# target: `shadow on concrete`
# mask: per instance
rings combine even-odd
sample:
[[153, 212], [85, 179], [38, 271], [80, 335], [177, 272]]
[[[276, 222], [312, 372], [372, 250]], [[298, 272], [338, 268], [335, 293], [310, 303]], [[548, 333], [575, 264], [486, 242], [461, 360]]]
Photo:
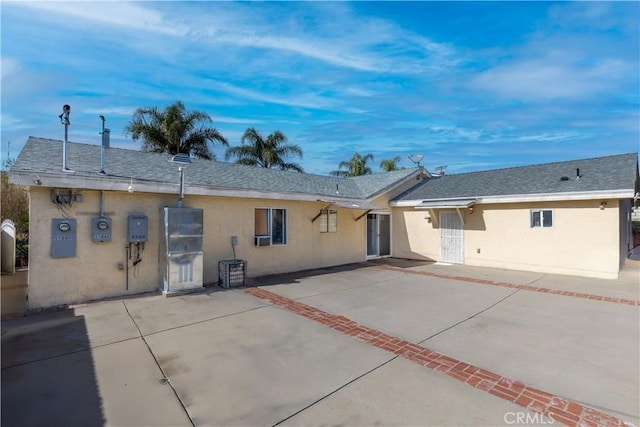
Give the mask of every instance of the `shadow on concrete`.
[[366, 268], [370, 266], [367, 262], [363, 262], [361, 263], [355, 263], [338, 266], [305, 270], [294, 272], [256, 277], [248, 279], [247, 284], [249, 286], [261, 286], [278, 285], [299, 283], [301, 279], [328, 274], [332, 274], [340, 272], [354, 271], [360, 269]]
[[58, 312], [29, 316], [24, 318], [3, 322], [1, 344], [2, 367], [1, 374], [1, 426], [36, 426], [53, 425], [76, 426], [96, 426], [105, 424], [105, 420], [95, 372], [95, 368], [84, 318], [80, 316], [75, 316], [73, 310], [65, 310]]
[[376, 265], [380, 265], [389, 266], [400, 268], [413, 268], [428, 265], [432, 265], [437, 261], [431, 260], [416, 260], [397, 258], [383, 258], [369, 261], [369, 263]]
[[23, 314], [27, 309], [28, 272], [28, 269], [16, 270], [14, 274], [2, 274], [0, 278], [0, 299], [1, 305], [0, 312], [3, 318], [10, 316], [18, 316]]
[[436, 261], [428, 261], [393, 258], [381, 258], [383, 259], [370, 260], [366, 262], [347, 264], [339, 266], [330, 267], [306, 270], [295, 272], [264, 276], [248, 279], [248, 286], [264, 286], [290, 284], [299, 283], [301, 279], [329, 274], [333, 274], [343, 272], [355, 271], [377, 265], [387, 265], [402, 268], [410, 268], [433, 264]]

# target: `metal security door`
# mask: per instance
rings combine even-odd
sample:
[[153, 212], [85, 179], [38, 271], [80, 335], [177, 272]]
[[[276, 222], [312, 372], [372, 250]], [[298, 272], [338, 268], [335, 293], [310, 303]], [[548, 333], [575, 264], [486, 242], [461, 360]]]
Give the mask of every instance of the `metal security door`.
[[440, 261], [449, 263], [462, 264], [463, 262], [463, 224], [457, 212], [440, 212], [440, 218], [441, 250]]

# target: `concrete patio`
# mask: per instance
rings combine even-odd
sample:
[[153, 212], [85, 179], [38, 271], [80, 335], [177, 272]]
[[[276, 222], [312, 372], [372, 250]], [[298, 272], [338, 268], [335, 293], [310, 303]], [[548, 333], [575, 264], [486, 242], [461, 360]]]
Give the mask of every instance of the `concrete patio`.
[[[2, 322], [2, 425], [236, 425], [246, 426], [287, 425], [373, 425], [436, 426], [449, 425], [490, 426], [515, 424], [517, 414], [529, 415], [530, 424], [591, 422], [595, 425], [639, 424], [640, 299], [637, 268], [628, 268], [619, 280], [612, 281], [396, 260], [387, 260], [264, 278], [254, 283], [258, 288], [219, 289], [210, 287], [201, 293], [168, 298], [155, 295], [94, 303]], [[511, 401], [499, 393], [500, 384], [491, 389], [456, 377], [454, 365], [491, 379], [492, 374], [520, 394]], [[550, 405], [564, 405], [558, 416], [541, 416], [534, 402], [521, 406], [524, 398], [548, 392]], [[441, 361], [437, 368], [420, 362], [422, 354]], [[350, 331], [340, 325], [356, 325]], [[374, 336], [385, 337], [379, 345]]]

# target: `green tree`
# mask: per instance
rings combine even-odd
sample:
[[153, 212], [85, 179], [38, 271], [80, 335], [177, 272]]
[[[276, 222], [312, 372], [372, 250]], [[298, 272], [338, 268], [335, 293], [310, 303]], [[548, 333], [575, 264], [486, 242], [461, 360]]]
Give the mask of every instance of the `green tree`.
[[29, 222], [29, 205], [26, 187], [9, 183], [9, 174], [8, 170], [15, 160], [9, 158], [3, 165], [3, 170], [1, 173], [1, 204], [0, 213], [1, 221], [8, 219], [14, 222], [16, 229], [16, 238], [20, 241], [28, 240]]
[[242, 145], [228, 148], [225, 155], [226, 160], [236, 158], [235, 163], [266, 168], [272, 168], [291, 171], [304, 172], [300, 164], [287, 162], [285, 159], [291, 156], [297, 156], [302, 158], [303, 154], [302, 150], [298, 145], [292, 144], [287, 144], [288, 139], [281, 131], [275, 131], [267, 136], [266, 141], [262, 136], [255, 128], [251, 127], [246, 130], [241, 139]]
[[[331, 175], [341, 177], [352, 177], [364, 175], [372, 174], [372, 169], [366, 164], [374, 159], [372, 154], [367, 154], [363, 156], [356, 152], [351, 159], [347, 161], [341, 161], [339, 164], [339, 169], [334, 171], [330, 172]], [[346, 168], [346, 171], [341, 169]]]
[[401, 156], [396, 156], [390, 159], [386, 159], [381, 161], [380, 166], [381, 169], [386, 172], [394, 171], [400, 169], [398, 165], [398, 164], [401, 160]]
[[220, 143], [228, 146], [227, 140], [214, 128], [205, 124], [213, 121], [207, 113], [200, 111], [187, 111], [182, 101], [178, 101], [161, 110], [156, 107], [139, 108], [135, 110], [132, 120], [125, 128], [125, 135], [132, 135], [133, 141], [142, 138], [142, 150], [150, 152], [174, 154], [183, 153], [196, 157], [210, 160], [216, 158], [209, 147], [209, 143]]

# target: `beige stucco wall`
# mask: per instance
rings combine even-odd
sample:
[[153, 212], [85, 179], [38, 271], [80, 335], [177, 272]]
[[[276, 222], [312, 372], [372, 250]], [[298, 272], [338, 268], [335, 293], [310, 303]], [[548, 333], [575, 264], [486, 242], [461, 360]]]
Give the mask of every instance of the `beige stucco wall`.
[[[464, 264], [471, 265], [607, 278], [617, 278], [620, 261], [620, 241], [618, 200], [608, 200], [605, 210], [599, 209], [600, 200], [584, 201], [508, 204], [476, 205], [472, 214], [464, 209]], [[408, 208], [394, 208], [394, 256], [399, 257], [439, 260], [440, 255], [440, 231], [436, 222], [428, 222], [429, 211]], [[554, 211], [553, 228], [530, 228], [530, 209], [550, 209]]]
[[[104, 211], [112, 219], [112, 242], [92, 243], [91, 238], [91, 219], [99, 215], [100, 191], [73, 191], [82, 194], [84, 200], [66, 208], [64, 215], [50, 200], [50, 188], [32, 187], [30, 194], [30, 241], [29, 308], [43, 307], [155, 290], [160, 286], [161, 278], [158, 267], [161, 209], [165, 206], [175, 206], [177, 196], [169, 195], [105, 191]], [[194, 196], [185, 196], [183, 207], [204, 208], [204, 283], [218, 283], [217, 265], [219, 260], [234, 258], [230, 236], [238, 236], [236, 256], [247, 261], [248, 276], [256, 276], [357, 262], [366, 260], [365, 220], [353, 221], [362, 211], [338, 208], [338, 233], [319, 233], [320, 221], [310, 222], [325, 205], [320, 202], [309, 202]], [[254, 208], [287, 208], [287, 244], [282, 246], [254, 247]], [[149, 218], [148, 237], [141, 263], [129, 270], [129, 289], [126, 289], [126, 270], [118, 267], [127, 264], [126, 254], [127, 216], [132, 213], [144, 213]], [[77, 220], [77, 256], [72, 258], [51, 258], [51, 218], [63, 218], [65, 214]]]

